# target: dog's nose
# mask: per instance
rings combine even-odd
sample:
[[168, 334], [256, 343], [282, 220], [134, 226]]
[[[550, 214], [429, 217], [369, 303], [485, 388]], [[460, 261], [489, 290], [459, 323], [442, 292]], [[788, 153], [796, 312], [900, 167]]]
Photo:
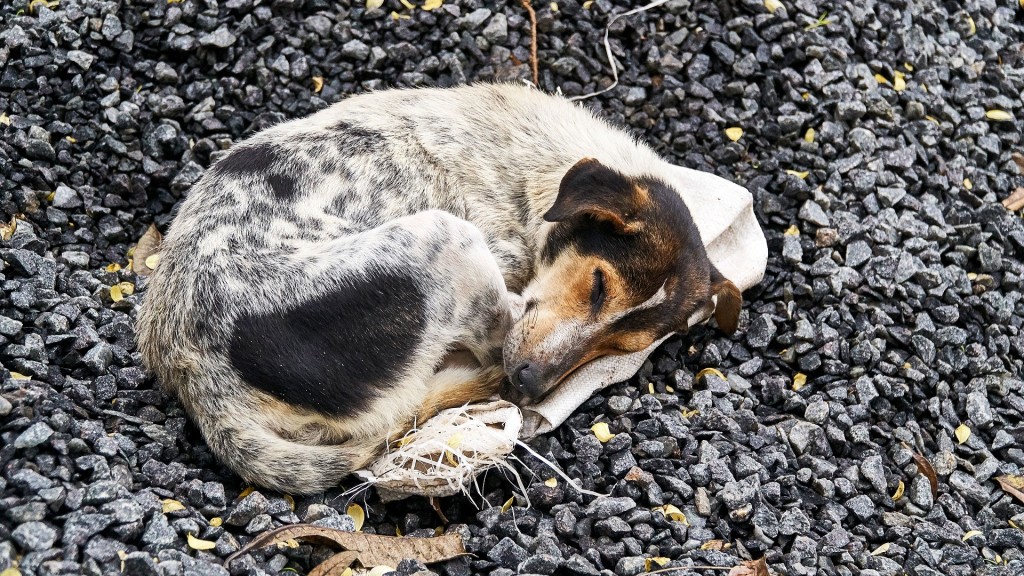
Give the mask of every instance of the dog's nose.
[[518, 388], [523, 391], [533, 390], [538, 383], [538, 371], [528, 362], [523, 362], [514, 368], [510, 376], [513, 383]]

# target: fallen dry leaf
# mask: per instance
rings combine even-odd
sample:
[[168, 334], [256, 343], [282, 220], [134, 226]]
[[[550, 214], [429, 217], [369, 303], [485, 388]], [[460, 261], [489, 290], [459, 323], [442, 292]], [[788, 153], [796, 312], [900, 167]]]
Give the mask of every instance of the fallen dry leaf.
[[365, 520], [365, 513], [362, 507], [357, 504], [353, 504], [347, 507], [346, 513], [353, 518], [356, 532], [360, 532]]
[[955, 435], [960, 445], [964, 444], [971, 436], [971, 429], [964, 424], [960, 424], [955, 430]]
[[[937, 476], [930, 462], [922, 455], [913, 450], [912, 453], [913, 458], [920, 472], [926, 476], [930, 482], [933, 499], [937, 497], [938, 493], [938, 483]], [[909, 449], [909, 446], [905, 443], [902, 444]]]
[[804, 140], [809, 143], [813, 143], [816, 135], [816, 131], [812, 128], [808, 128], [804, 136]]
[[713, 368], [704, 368], [698, 372], [695, 378], [695, 381], [699, 381], [703, 378], [709, 375], [713, 375], [725, 380], [726, 376], [722, 372], [717, 369]]
[[599, 422], [591, 427], [592, 431], [601, 443], [605, 443], [612, 439], [615, 435], [611, 434], [607, 423], [603, 422]]
[[1024, 175], [1024, 154], [1017, 152], [1012, 152], [1011, 157], [1017, 166], [1020, 173]]
[[173, 499], [165, 499], [161, 501], [162, 509], [162, 513], [166, 514], [177, 511], [185, 510], [186, 508], [181, 502]]
[[724, 133], [731, 141], [735, 142], [739, 140], [743, 136], [744, 130], [740, 127], [731, 127], [725, 129]]
[[763, 558], [755, 560], [744, 561], [730, 570], [728, 576], [770, 576], [766, 562]]
[[443, 5], [443, 0], [427, 0], [422, 4], [422, 9], [426, 11], [431, 11], [437, 9]]
[[214, 517], [209, 520], [209, 525], [213, 527], [219, 527], [222, 525], [223, 521], [221, 517]]
[[324, 82], [324, 78], [321, 76], [313, 76], [312, 79], [313, 88], [315, 93], [321, 92], [323, 87]]
[[985, 114], [988, 119], [996, 121], [1009, 121], [1013, 120], [1013, 116], [1009, 112], [1002, 110], [996, 109], [991, 110], [987, 110]]
[[784, 173], [797, 177], [801, 179], [806, 179], [810, 173], [807, 171], [798, 171], [790, 169], [786, 169]]
[[18, 222], [16, 218], [12, 216], [10, 221], [6, 224], [0, 224], [0, 240], [6, 241], [11, 239], [16, 231]]
[[510, 509], [514, 502], [514, 497], [510, 497], [502, 506], [500, 510], [501, 513], [507, 512]]
[[671, 561], [671, 559], [666, 557], [653, 557], [645, 559], [645, 571], [651, 572], [653, 568], [663, 566]]
[[366, 0], [365, 7], [366, 5], [366, 9], [370, 10], [374, 9], [379, 8], [384, 4], [384, 0]]
[[884, 543], [869, 553], [873, 556], [877, 556], [883, 554], [888, 551], [890, 547], [890, 543]]
[[203, 540], [197, 538], [190, 533], [187, 536], [188, 546], [193, 549], [198, 550], [210, 550], [216, 547], [216, 543], [211, 541]]
[[719, 539], [714, 539], [706, 542], [701, 545], [701, 550], [710, 550], [721, 551], [729, 548], [731, 546], [723, 540]]
[[793, 391], [798, 391], [802, 389], [806, 384], [807, 376], [802, 373], [796, 373], [793, 378], [793, 385], [792, 387]]
[[1017, 498], [1020, 502], [1024, 503], [1024, 476], [1010, 475], [1002, 475], [994, 478], [1005, 492]]
[[773, 13], [779, 8], [783, 6], [779, 0], [764, 0], [764, 4], [765, 8], [770, 12], [768, 13]]
[[162, 239], [162, 235], [152, 223], [134, 248], [132, 270], [136, 273], [142, 275], [148, 275], [152, 273], [153, 268], [149, 266], [149, 257], [158, 253]]
[[964, 542], [974, 537], [982, 534], [982, 532], [978, 530], [970, 530], [964, 534], [961, 540]]
[[227, 568], [234, 559], [253, 550], [260, 549], [292, 539], [308, 541], [317, 544], [334, 546], [356, 553], [355, 559], [364, 567], [389, 566], [397, 566], [403, 559], [414, 558], [428, 564], [439, 562], [467, 554], [461, 538], [458, 534], [449, 534], [434, 538], [398, 537], [349, 532], [306, 524], [287, 526], [261, 534], [225, 560], [224, 564]]
[[1009, 210], [1014, 211], [1024, 208], [1024, 187], [1018, 187], [1006, 198], [1002, 201], [1002, 205]]
[[795, 225], [791, 225], [784, 233], [785, 236], [799, 236], [800, 234], [799, 228]]
[[667, 519], [671, 521], [678, 521], [688, 526], [689, 526], [688, 520], [683, 512], [674, 505], [670, 504], [666, 504], [666, 505], [652, 509], [652, 511], [659, 512]]
[[552, 488], [556, 487], [558, 483], [556, 478], [552, 477], [544, 482], [545, 485]]
[[318, 565], [309, 572], [307, 576], [333, 576], [339, 574], [352, 573], [350, 566], [358, 557], [358, 553], [351, 551], [343, 551], [332, 556], [325, 561]]
[[905, 489], [905, 484], [901, 479], [898, 484], [897, 488], [895, 492], [892, 496], [892, 501], [897, 501], [904, 495]]

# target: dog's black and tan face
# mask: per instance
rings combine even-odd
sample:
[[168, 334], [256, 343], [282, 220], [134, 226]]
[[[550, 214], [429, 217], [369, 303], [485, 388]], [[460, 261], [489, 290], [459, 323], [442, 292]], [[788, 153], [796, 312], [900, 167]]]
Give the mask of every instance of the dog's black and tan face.
[[639, 352], [670, 332], [685, 332], [691, 315], [714, 305], [711, 297], [718, 296], [714, 315], [721, 329], [731, 334], [736, 328], [741, 304], [740, 291], [720, 274], [709, 261], [697, 229], [678, 192], [657, 179], [630, 179], [590, 158], [575, 164], [562, 179], [556, 200], [543, 219], [556, 224], [548, 236], [536, 276], [524, 291], [526, 311], [505, 338], [504, 366], [514, 386], [526, 396], [538, 399], [582, 365], [601, 356]]

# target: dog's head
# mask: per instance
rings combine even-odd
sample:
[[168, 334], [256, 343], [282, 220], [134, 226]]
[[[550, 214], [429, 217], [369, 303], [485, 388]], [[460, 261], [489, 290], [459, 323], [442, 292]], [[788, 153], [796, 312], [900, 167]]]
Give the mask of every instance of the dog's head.
[[630, 179], [592, 159], [582, 159], [564, 175], [555, 202], [543, 217], [554, 224], [548, 235], [536, 276], [524, 290], [525, 312], [508, 333], [504, 347], [505, 368], [514, 386], [528, 397], [539, 398], [581, 366], [599, 357], [639, 352], [670, 332], [686, 332], [690, 316], [712, 307], [719, 327], [729, 334], [736, 330], [742, 300], [738, 288], [720, 275], [708, 259], [698, 231], [678, 192], [666, 183], [653, 178]]

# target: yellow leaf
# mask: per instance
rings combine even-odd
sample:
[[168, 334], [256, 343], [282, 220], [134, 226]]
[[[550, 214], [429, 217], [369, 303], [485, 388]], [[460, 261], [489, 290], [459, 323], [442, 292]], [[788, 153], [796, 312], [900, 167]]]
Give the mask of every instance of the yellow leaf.
[[46, 200], [47, 202], [51, 202], [54, 200], [55, 196], [55, 192], [51, 192], [47, 195]]
[[894, 71], [894, 78], [893, 87], [897, 92], [905, 90], [906, 86], [905, 77], [903, 73], [899, 71]]
[[709, 375], [713, 375], [718, 377], [724, 380], [726, 379], [725, 375], [720, 371], [714, 368], [706, 368], [699, 371], [695, 377], [695, 381], [699, 381], [703, 378]]
[[367, 571], [367, 576], [382, 576], [385, 574], [396, 571], [391, 567], [382, 565], [375, 567], [368, 572]]
[[998, 121], [1010, 121], [1014, 118], [1010, 113], [1003, 110], [995, 109], [986, 111], [986, 117], [991, 120]]
[[810, 173], [807, 171], [799, 171], [788, 169], [785, 172], [790, 175], [795, 176], [801, 179], [806, 179]]
[[613, 438], [615, 434], [611, 434], [607, 423], [603, 422], [600, 422], [593, 425], [591, 429], [597, 438], [601, 443], [605, 443]]
[[514, 501], [514, 497], [511, 497], [502, 505], [501, 510], [502, 513], [507, 512], [511, 507]]
[[667, 519], [671, 521], [678, 521], [682, 522], [689, 527], [688, 521], [683, 512], [674, 505], [670, 504], [666, 504], [666, 505], [652, 509], [652, 511], [659, 512]]
[[31, 380], [31, 377], [29, 376], [24, 375], [20, 373], [12, 371], [10, 371], [10, 377], [15, 380]]
[[809, 100], [810, 96], [811, 95], [807, 92], [800, 93], [803, 100]]
[[71, 136], [66, 136], [65, 138], [68, 142], [73, 144], [76, 143], [77, 143], [77, 139]]
[[410, 10], [413, 10], [417, 7], [408, 0], [400, 0], [404, 7]]
[[671, 561], [668, 557], [653, 557], [651, 558], [645, 558], [645, 571], [650, 572], [655, 566], [660, 567], [665, 565]]
[[795, 225], [791, 225], [784, 233], [785, 236], [799, 236], [800, 234], [799, 228]]
[[891, 497], [893, 501], [897, 501], [904, 496], [905, 488], [905, 484], [901, 479], [898, 484], [897, 488], [895, 492]]
[[247, 487], [239, 494], [238, 499], [241, 499], [246, 497], [252, 493], [253, 491], [254, 493], [254, 488], [252, 487]]
[[807, 377], [804, 373], [796, 373], [793, 378], [793, 385], [792, 387], [793, 391], [798, 391], [806, 385]]
[[701, 413], [698, 409], [688, 409], [681, 411], [681, 414], [684, 418], [689, 419]]
[[392, 19], [393, 20], [408, 19], [412, 18], [409, 16], [400, 14], [395, 11], [392, 11], [390, 15]]
[[545, 481], [544, 484], [549, 487], [553, 488], [557, 486], [557, 479], [553, 477]]
[[962, 445], [970, 438], [971, 434], [971, 430], [967, 425], [961, 424], [955, 429], [955, 434], [958, 441], [958, 444]]
[[0, 124], [4, 125], [5, 126], [10, 126], [11, 122], [9, 116], [5, 113], [0, 113]]
[[874, 77], [879, 84], [889, 84], [888, 78], [879, 73], [874, 75]]
[[400, 527], [396, 526], [395, 529], [395, 535], [402, 538], [403, 534], [401, 530]]
[[357, 504], [352, 504], [347, 508], [346, 513], [353, 518], [355, 526], [355, 531], [360, 532], [365, 520], [365, 513], [362, 507]]
[[551, 11], [554, 12], [558, 12], [558, 6], [556, 2], [551, 2], [550, 5]]
[[7, 224], [0, 224], [0, 240], [6, 241], [12, 238], [17, 228], [17, 218], [12, 216], [11, 221]]
[[729, 127], [731, 128], [726, 128], [724, 132], [729, 139], [734, 142], [738, 141], [742, 137], [744, 133], [743, 129], [740, 127]]
[[730, 544], [720, 539], [714, 539], [706, 542], [702, 544], [700, 548], [703, 550], [714, 550], [721, 551], [729, 548], [732, 546]]
[[365, 5], [366, 9], [369, 10], [380, 8], [384, 4], [384, 0], [366, 0]]
[[665, 388], [667, 393], [671, 394], [675, 392], [675, 389], [671, 386], [667, 386], [667, 384]]
[[778, 0], [764, 0], [764, 4], [765, 8], [770, 12], [768, 13], [773, 13], [779, 8], [784, 5]]
[[969, 27], [968, 36], [972, 36], [976, 34], [977, 30], [975, 22], [969, 14], [967, 17]]
[[939, 125], [939, 122], [935, 117], [931, 116], [925, 116], [926, 119], [936, 124], [937, 125]]
[[290, 495], [287, 494], [283, 495], [284, 500], [289, 504], [291, 510], [294, 511], [296, 507], [296, 504], [293, 497]]
[[871, 552], [871, 556], [877, 556], [883, 554], [888, 551], [890, 547], [890, 543], [884, 543]]
[[805, 133], [804, 140], [809, 143], [813, 143], [815, 139], [816, 132], [813, 128], [809, 128]]
[[299, 542], [295, 539], [288, 539], [277, 543], [277, 546], [279, 549], [290, 548], [292, 549], [297, 548], [300, 546]]
[[324, 78], [320, 76], [313, 76], [312, 81], [315, 94], [321, 92], [324, 82]]
[[179, 511], [187, 509], [181, 502], [173, 499], [165, 499], [161, 500], [162, 508], [162, 513], [166, 514], [172, 512]]
[[134, 294], [134, 284], [127, 282], [122, 282], [116, 285], [119, 287], [123, 295], [127, 296]]
[[20, 571], [17, 567], [10, 567], [0, 572], [0, 576], [21, 576], [22, 573]]
[[[590, 8], [593, 4], [594, 0], [587, 0], [582, 4], [583, 8], [589, 10]], [[1021, 0], [1021, 2], [1024, 2], [1024, 0]]]
[[653, 382], [651, 382], [648, 387], [649, 393], [650, 394], [655, 394], [656, 392]]
[[963, 183], [964, 187], [968, 190], [972, 190], [973, 189], [973, 185], [972, 181], [968, 178], [964, 178]]
[[443, 535], [444, 533], [444, 529], [442, 526], [438, 526], [437, 528], [436, 526], [434, 533], [435, 533], [435, 537], [439, 537]]
[[115, 273], [121, 270], [121, 265], [118, 263], [111, 263], [105, 267], [106, 272]]
[[202, 540], [195, 537], [190, 533], [187, 536], [188, 546], [193, 549], [198, 550], [210, 550], [216, 547], [215, 543], [211, 541]]
[[915, 69], [914, 68], [910, 63], [904, 63], [903, 65], [906, 70], [910, 72], [911, 72]]
[[153, 254], [145, 258], [144, 264], [151, 269], [156, 269], [159, 264], [160, 258], [160, 254]]
[[443, 0], [426, 0], [422, 6], [422, 9], [426, 11], [431, 11], [440, 7], [443, 5]]
[[1007, 521], [1009, 526], [1010, 525], [1012, 528], [1019, 529], [1021, 528], [1016, 524], [1014, 523], [1015, 522], [1011, 519]]
[[119, 285], [115, 285], [110, 287], [110, 297], [113, 302], [118, 302], [123, 300], [123, 295], [121, 289]]
[[221, 517], [214, 517], [209, 520], [209, 525], [213, 527], [219, 527], [222, 525], [223, 521]]
[[982, 535], [982, 532], [978, 530], [970, 530], [964, 534], [961, 540], [964, 542], [976, 536]]

